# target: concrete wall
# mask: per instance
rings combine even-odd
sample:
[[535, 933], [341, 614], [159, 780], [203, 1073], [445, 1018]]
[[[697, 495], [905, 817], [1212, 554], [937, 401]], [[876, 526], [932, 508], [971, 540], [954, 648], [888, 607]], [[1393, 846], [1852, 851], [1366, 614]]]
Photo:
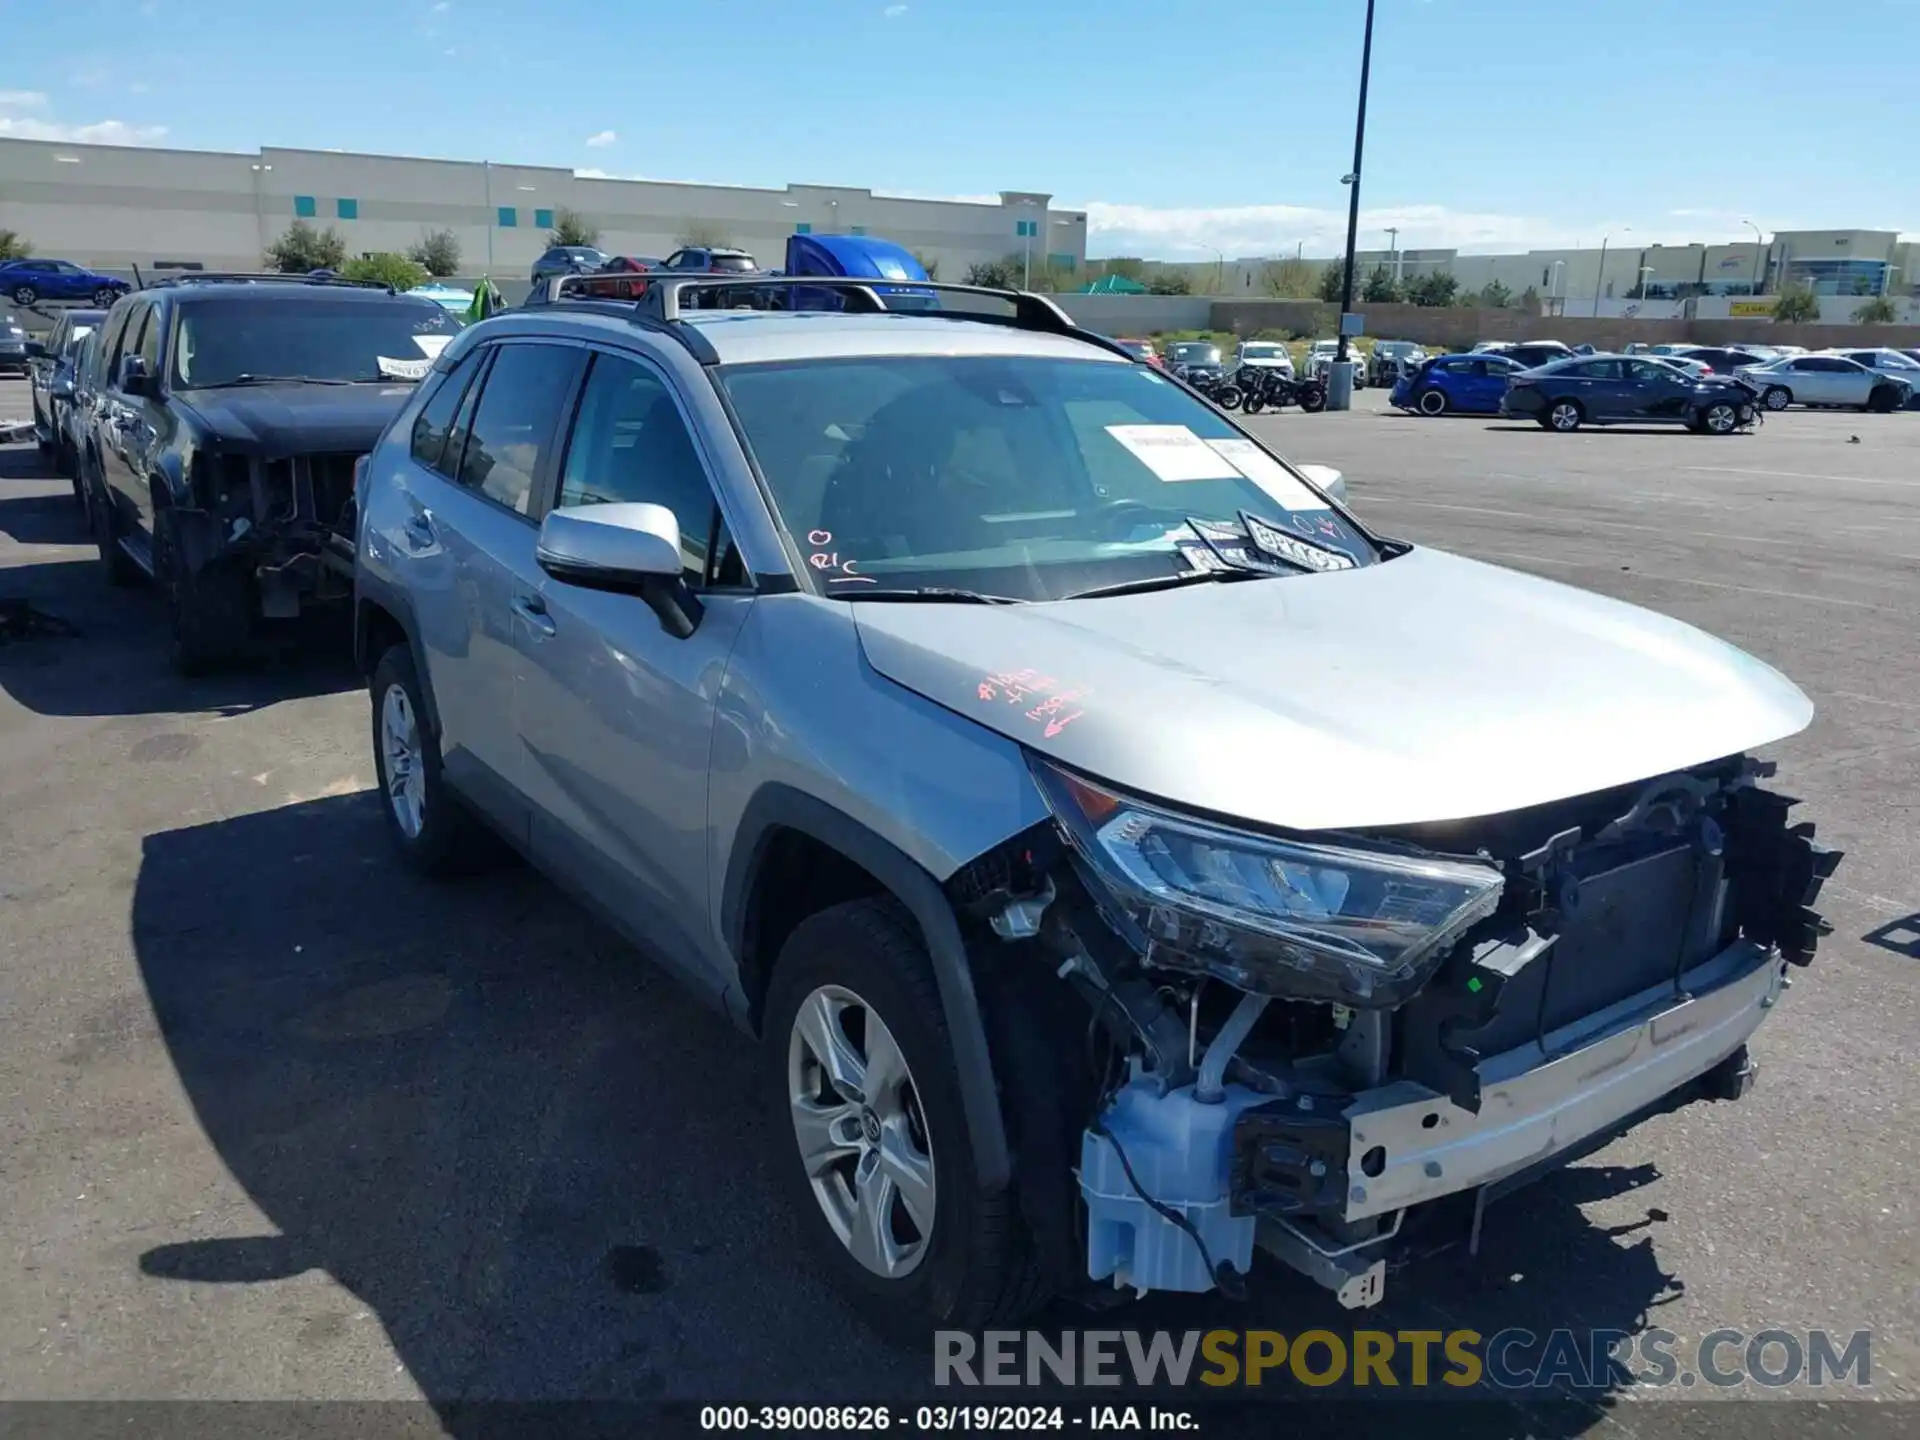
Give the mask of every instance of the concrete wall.
[[1065, 294], [1052, 297], [1079, 324], [1100, 333], [1123, 338], [1165, 331], [1210, 329], [1217, 302], [1205, 296], [1148, 296]]
[[[302, 199], [312, 201], [314, 225], [338, 227], [351, 254], [410, 249], [430, 229], [450, 229], [461, 244], [463, 269], [524, 276], [546, 243], [539, 212], [575, 209], [601, 230], [601, 246], [611, 252], [664, 257], [691, 233], [749, 248], [764, 262], [778, 263], [787, 237], [803, 224], [820, 233], [861, 231], [894, 240], [938, 263], [942, 279], [961, 279], [968, 265], [1031, 251], [1037, 269], [1053, 254], [1084, 267], [1085, 213], [1052, 209], [1046, 193], [1007, 190], [996, 204], [908, 199], [847, 187], [792, 185], [780, 190], [591, 178], [558, 168], [271, 148], [252, 153], [201, 152], [0, 139], [0, 225], [25, 235], [39, 253], [107, 269], [179, 259], [221, 269], [258, 269], [263, 248], [293, 221]], [[1030, 240], [1016, 232], [1029, 219], [1040, 227]]]

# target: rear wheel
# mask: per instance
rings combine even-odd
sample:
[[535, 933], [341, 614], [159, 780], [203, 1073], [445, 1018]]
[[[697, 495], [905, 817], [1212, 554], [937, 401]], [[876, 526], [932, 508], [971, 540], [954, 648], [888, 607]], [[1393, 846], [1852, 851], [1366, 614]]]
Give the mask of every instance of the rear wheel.
[[1241, 391], [1237, 388], [1229, 385], [1215, 392], [1213, 397], [1214, 401], [1222, 410], [1231, 411], [1240, 407], [1243, 403], [1244, 398]]
[[767, 999], [765, 1074], [775, 1129], [791, 1135], [794, 1148], [779, 1166], [781, 1181], [820, 1260], [843, 1291], [885, 1334], [916, 1342], [938, 1328], [976, 1329], [1029, 1314], [1045, 1299], [1041, 1268], [1009, 1190], [980, 1191], [955, 1066], [930, 961], [912, 921], [891, 898], [868, 898], [834, 906], [801, 922], [782, 948]]
[[475, 867], [489, 855], [488, 833], [444, 783], [438, 740], [426, 719], [428, 713], [409, 646], [398, 642], [381, 655], [370, 682], [372, 736], [375, 764], [388, 832], [406, 863], [430, 877], [457, 874]]
[[1786, 410], [1792, 402], [1791, 392], [1785, 387], [1776, 385], [1765, 390], [1762, 401], [1766, 409], [1777, 412]]
[[1418, 396], [1416, 402], [1417, 407], [1422, 415], [1437, 416], [1444, 414], [1448, 407], [1447, 397], [1442, 391], [1435, 389], [1427, 389]]
[[24, 307], [31, 306], [38, 300], [39, 296], [37, 289], [29, 284], [23, 284], [15, 287], [11, 294], [14, 302]]
[[1544, 426], [1557, 433], [1572, 433], [1580, 427], [1584, 419], [1582, 407], [1576, 402], [1571, 400], [1559, 400], [1550, 404], [1541, 421]]
[[93, 302], [96, 307], [102, 309], [109, 309], [117, 300], [119, 293], [116, 289], [110, 286], [101, 286], [94, 292]]
[[190, 567], [179, 538], [177, 517], [171, 509], [161, 508], [155, 514], [153, 555], [155, 575], [165, 594], [170, 622], [172, 656], [177, 669], [186, 676], [205, 674], [243, 659], [252, 641], [256, 606], [253, 583], [249, 574], [233, 559], [218, 559], [196, 568]]
[[1242, 407], [1245, 413], [1251, 415], [1259, 414], [1264, 407], [1264, 402], [1258, 394], [1250, 392], [1245, 395], [1242, 403]]
[[1327, 398], [1325, 387], [1316, 381], [1302, 387], [1298, 397], [1300, 406], [1304, 412], [1313, 413], [1323, 410], [1326, 406]]

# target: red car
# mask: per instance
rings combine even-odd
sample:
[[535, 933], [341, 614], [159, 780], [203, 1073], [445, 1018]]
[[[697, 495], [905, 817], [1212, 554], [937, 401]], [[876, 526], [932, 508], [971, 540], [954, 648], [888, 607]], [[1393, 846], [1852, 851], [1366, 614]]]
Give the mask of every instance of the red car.
[[1164, 361], [1151, 341], [1131, 338], [1120, 338], [1115, 341], [1136, 357], [1158, 368], [1165, 369]]

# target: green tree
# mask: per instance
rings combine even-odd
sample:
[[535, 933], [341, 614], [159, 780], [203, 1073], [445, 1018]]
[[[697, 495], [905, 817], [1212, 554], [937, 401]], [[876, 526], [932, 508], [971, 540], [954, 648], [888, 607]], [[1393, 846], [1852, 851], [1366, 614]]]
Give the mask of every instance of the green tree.
[[1537, 288], [1530, 285], [1521, 293], [1517, 303], [1519, 309], [1528, 316], [1538, 317], [1542, 312], [1544, 307]]
[[1259, 279], [1260, 288], [1266, 295], [1277, 298], [1313, 299], [1316, 293], [1315, 267], [1300, 259], [1284, 259], [1266, 264], [1262, 269]]
[[1417, 278], [1408, 286], [1408, 299], [1414, 304], [1421, 306], [1443, 308], [1451, 305], [1458, 290], [1458, 279], [1450, 273], [1436, 271]]
[[1193, 293], [1193, 285], [1189, 276], [1183, 269], [1163, 269], [1153, 274], [1147, 281], [1147, 287], [1150, 293], [1158, 295], [1187, 295]]
[[1820, 312], [1818, 300], [1811, 291], [1801, 286], [1783, 290], [1775, 302], [1772, 311], [1772, 318], [1777, 323], [1805, 323], [1818, 320]]
[[1887, 297], [1874, 297], [1862, 304], [1853, 311], [1851, 317], [1854, 323], [1866, 325], [1895, 323], [1897, 316], [1896, 308]]
[[1318, 286], [1318, 298], [1324, 301], [1337, 304], [1341, 301], [1344, 282], [1344, 262], [1336, 261], [1328, 264], [1321, 273]]
[[915, 250], [914, 255], [929, 280], [938, 280], [939, 263], [937, 259], [931, 258]]
[[1874, 288], [1873, 282], [1867, 276], [1855, 276], [1852, 283], [1851, 293], [1856, 296], [1868, 296], [1873, 294]]
[[581, 214], [573, 209], [563, 207], [554, 212], [554, 223], [547, 236], [547, 246], [598, 247], [601, 232]]
[[450, 277], [458, 274], [461, 261], [461, 248], [457, 239], [449, 229], [438, 229], [425, 232], [420, 240], [408, 251], [408, 257], [429, 275], [438, 278]]
[[1510, 289], [1498, 280], [1493, 280], [1482, 288], [1478, 296], [1479, 304], [1487, 308], [1507, 308], [1513, 303], [1514, 297]]
[[964, 284], [1003, 289], [1020, 289], [1021, 268], [1017, 258], [978, 262], [970, 265], [966, 273]]
[[733, 241], [730, 231], [721, 222], [704, 219], [688, 219], [683, 224], [675, 242], [682, 247], [707, 249], [732, 247]]
[[1368, 274], [1363, 285], [1361, 298], [1367, 303], [1398, 303], [1402, 297], [1401, 287], [1385, 264], [1378, 264]]
[[32, 253], [32, 244], [15, 231], [8, 229], [0, 229], [0, 262], [4, 262], [28, 258]]
[[1088, 267], [1089, 280], [1114, 275], [1142, 284], [1146, 282], [1147, 266], [1143, 259], [1136, 257], [1114, 257], [1096, 262], [1091, 262]]
[[341, 268], [342, 278], [386, 284], [402, 293], [426, 282], [430, 273], [424, 266], [405, 256], [385, 252], [349, 260]]
[[346, 261], [346, 242], [335, 227], [318, 230], [305, 220], [294, 220], [280, 237], [267, 246], [263, 259], [267, 266], [281, 273], [304, 274], [316, 269], [340, 269]]

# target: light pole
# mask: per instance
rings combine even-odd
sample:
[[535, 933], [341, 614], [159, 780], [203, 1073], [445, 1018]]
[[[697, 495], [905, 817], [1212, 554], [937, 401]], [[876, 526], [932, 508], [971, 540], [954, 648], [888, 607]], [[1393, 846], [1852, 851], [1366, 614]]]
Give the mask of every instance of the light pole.
[[1639, 267], [1637, 279], [1638, 298], [1645, 302], [1649, 297], [1647, 283], [1648, 277], [1654, 273], [1654, 268], [1644, 264]]
[[1756, 236], [1756, 248], [1751, 293], [1755, 295], [1762, 293], [1762, 262], [1765, 249], [1764, 235], [1759, 227], [1749, 219], [1741, 223], [1753, 229]]
[[253, 194], [256, 217], [257, 241], [263, 256], [267, 245], [265, 231], [262, 190], [264, 173], [271, 171], [273, 167], [268, 164], [256, 163], [250, 165], [253, 181]]
[[1551, 301], [1558, 300], [1562, 302], [1559, 307], [1560, 311], [1564, 312], [1564, 297], [1561, 290], [1562, 275], [1566, 264], [1563, 260], [1555, 260], [1552, 264], [1548, 299]]
[[1029, 218], [1022, 227], [1023, 235], [1023, 290], [1031, 290], [1031, 243], [1036, 223], [1031, 217], [1035, 202], [1028, 200], [1022, 202], [1029, 212]]
[[490, 160], [483, 160], [484, 206], [485, 212], [484, 217], [487, 239], [487, 261], [489, 278], [494, 264], [494, 232], [497, 215], [493, 207], [491, 188], [491, 173]]
[[1396, 287], [1401, 283], [1402, 273], [1397, 239], [1399, 232], [1398, 227], [1387, 227], [1386, 232], [1390, 237], [1390, 254], [1393, 264], [1393, 276]]
[[1345, 181], [1350, 187], [1349, 214], [1336, 353], [1329, 372], [1328, 407], [1335, 409], [1350, 408], [1352, 375], [1346, 317], [1352, 310], [1366, 112], [1376, 0], [1367, 0], [1357, 111], [1353, 166]]
[[[1610, 231], [1603, 239], [1599, 260], [1599, 271], [1596, 278], [1592, 315], [1597, 318], [1601, 294], [1604, 283], [1604, 271], [1608, 245], [1610, 238]], [[1630, 233], [1632, 227], [1623, 227], [1623, 233]]]
[[1215, 253], [1217, 258], [1216, 275], [1216, 293], [1224, 293], [1224, 252], [1220, 247], [1208, 245], [1202, 247], [1211, 250]]

